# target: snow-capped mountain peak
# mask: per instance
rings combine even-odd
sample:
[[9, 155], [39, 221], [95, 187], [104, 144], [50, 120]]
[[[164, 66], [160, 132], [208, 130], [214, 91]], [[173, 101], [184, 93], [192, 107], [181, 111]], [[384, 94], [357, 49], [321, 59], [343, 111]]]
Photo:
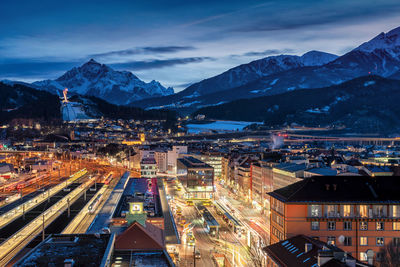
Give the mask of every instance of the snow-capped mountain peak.
[[355, 49], [357, 50], [370, 53], [375, 51], [376, 50], [384, 50], [390, 54], [394, 57], [399, 57], [400, 55], [400, 27], [398, 27], [386, 33], [381, 33], [374, 38], [369, 41], [364, 43], [357, 48]]
[[301, 56], [301, 60], [304, 66], [321, 66], [330, 62], [338, 58], [338, 56], [336, 55], [324, 52], [314, 50], [306, 53]]
[[152, 81], [148, 83], [141, 80], [129, 71], [117, 71], [106, 65], [98, 62], [93, 59], [91, 59], [79, 67], [75, 67], [55, 80], [49, 80], [34, 82], [33, 85], [47, 91], [59, 91], [66, 87], [69, 89], [69, 92], [83, 95], [93, 95], [104, 99], [112, 103], [121, 105], [130, 103], [130, 102], [146, 98], [169, 95], [174, 93], [173, 88], [166, 88], [156, 81]]

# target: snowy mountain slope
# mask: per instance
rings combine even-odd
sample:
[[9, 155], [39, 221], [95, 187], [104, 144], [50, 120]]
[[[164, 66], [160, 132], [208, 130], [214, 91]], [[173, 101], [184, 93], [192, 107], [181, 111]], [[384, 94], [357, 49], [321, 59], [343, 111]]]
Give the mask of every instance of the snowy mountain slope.
[[313, 126], [343, 126], [354, 131], [373, 132], [383, 133], [388, 132], [397, 133], [400, 128], [400, 107], [398, 103], [400, 99], [400, 81], [388, 79], [373, 75], [363, 76], [346, 82], [328, 87], [293, 91], [275, 95], [259, 97], [248, 99], [240, 99], [217, 106], [211, 106], [197, 110], [193, 115], [202, 114], [208, 118], [224, 120], [253, 121], [264, 121], [266, 125], [273, 126], [295, 123], [300, 125]]
[[48, 80], [33, 82], [34, 87], [51, 92], [58, 92], [67, 87], [69, 92], [84, 95], [91, 95], [99, 97], [115, 104], [122, 105], [127, 104], [133, 101], [151, 97], [173, 94], [173, 89], [164, 87], [158, 82], [154, 80], [148, 83], [141, 80], [136, 76], [130, 72], [126, 71], [116, 71], [105, 65], [97, 62], [92, 59], [79, 67], [74, 68], [55, 80]]
[[[132, 103], [135, 105], [146, 107], [166, 105], [170, 105], [180, 101], [186, 102], [190, 99], [227, 90], [234, 88], [240, 87], [258, 80], [258, 79], [289, 70], [305, 66], [319, 66], [336, 59], [339, 56], [319, 51], [311, 51], [301, 56], [287, 55], [272, 56], [253, 61], [252, 62], [235, 67], [218, 75], [193, 84], [184, 90], [176, 94], [164, 97], [153, 98], [138, 102]], [[277, 81], [271, 83], [276, 83]]]
[[[178, 109], [183, 106], [187, 109], [189, 105], [192, 110], [205, 106], [209, 106], [221, 102], [231, 101], [235, 99], [259, 97], [259, 96], [279, 94], [294, 90], [324, 87], [342, 83], [355, 78], [367, 75], [374, 75], [400, 79], [400, 27], [387, 33], [382, 33], [351, 51], [340, 57], [319, 52], [311, 51], [300, 57], [289, 56], [291, 64], [282, 64], [273, 57], [266, 58], [236, 67], [218, 76], [205, 80], [186, 89], [178, 94], [154, 99], [148, 99], [134, 105], [145, 107], [172, 107]], [[237, 69], [237, 77], [242, 80], [238, 82], [239, 86], [222, 90], [221, 79], [225, 82], [230, 79], [222, 78], [230, 74]], [[274, 61], [273, 68], [268, 64], [268, 69], [256, 77], [255, 73], [261, 73], [254, 70], [261, 69], [254, 67], [264, 61], [269, 63]], [[189, 99], [185, 98], [184, 93], [193, 93], [193, 89], [197, 89], [197, 96]], [[253, 79], [246, 79], [247, 72], [252, 74]], [[251, 72], [245, 70], [253, 67]]]

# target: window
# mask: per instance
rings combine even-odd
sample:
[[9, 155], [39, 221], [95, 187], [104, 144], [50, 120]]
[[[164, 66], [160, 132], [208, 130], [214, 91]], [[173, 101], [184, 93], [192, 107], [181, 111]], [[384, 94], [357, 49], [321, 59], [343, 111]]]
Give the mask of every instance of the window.
[[368, 241], [367, 237], [360, 237], [360, 246], [367, 246], [368, 244], [368, 242], [367, 239]]
[[400, 205], [392, 205], [391, 207], [392, 213], [392, 217], [396, 218], [400, 218]]
[[382, 237], [377, 237], [376, 240], [376, 245], [379, 246], [384, 246], [384, 238]]
[[359, 208], [359, 216], [363, 218], [369, 217], [368, 216], [368, 205], [360, 205]]
[[382, 231], [383, 229], [384, 231], [384, 222], [377, 222], [376, 225], [376, 230]]
[[350, 237], [344, 237], [344, 243], [343, 241], [344, 246], [351, 246], [352, 244], [352, 238]]
[[360, 252], [360, 261], [367, 261], [368, 259], [366, 252]]
[[333, 236], [328, 236], [327, 240], [327, 244], [331, 245], [335, 245], [336, 238]]
[[368, 222], [364, 221], [361, 221], [360, 224], [360, 230], [364, 230], [362, 231], [368, 230]]
[[399, 246], [400, 244], [400, 238], [398, 237], [394, 237], [392, 241], [395, 246]]
[[350, 221], [344, 221], [343, 224], [343, 230], [352, 230], [352, 222]]
[[319, 205], [311, 205], [310, 208], [310, 213], [311, 217], [320, 217], [321, 213], [321, 206]]
[[353, 206], [349, 205], [343, 205], [343, 217], [350, 217], [352, 215], [351, 208]]
[[312, 221], [311, 224], [311, 229], [314, 230], [319, 230], [319, 222], [317, 221]]
[[393, 230], [400, 231], [400, 222], [393, 222]]
[[386, 215], [385, 212], [385, 207], [382, 205], [374, 205], [374, 216], [377, 217], [384, 217]]
[[329, 217], [337, 217], [336, 206], [337, 205], [326, 205], [326, 216]]
[[327, 226], [328, 226], [328, 230], [336, 230], [336, 222], [334, 221], [328, 221]]

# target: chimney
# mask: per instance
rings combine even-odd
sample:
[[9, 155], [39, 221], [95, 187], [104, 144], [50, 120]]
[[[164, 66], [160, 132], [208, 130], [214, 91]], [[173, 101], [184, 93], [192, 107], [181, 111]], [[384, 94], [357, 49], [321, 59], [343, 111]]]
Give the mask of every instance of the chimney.
[[310, 243], [305, 243], [305, 253], [306, 253], [312, 250], [312, 244]]

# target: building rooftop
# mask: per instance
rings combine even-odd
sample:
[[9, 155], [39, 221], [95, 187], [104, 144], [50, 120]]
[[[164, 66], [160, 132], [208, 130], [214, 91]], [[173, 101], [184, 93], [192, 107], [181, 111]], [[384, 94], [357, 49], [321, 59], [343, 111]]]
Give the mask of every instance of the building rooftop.
[[13, 266], [64, 266], [64, 262], [66, 259], [70, 259], [74, 260], [76, 266], [100, 266], [110, 241], [111, 241], [109, 233], [100, 235], [96, 234], [74, 234], [62, 235], [56, 234], [58, 235], [51, 235], [32, 250]]
[[188, 168], [212, 168], [211, 166], [196, 158], [189, 156], [190, 157], [179, 158], [178, 161], [180, 162]]
[[384, 202], [388, 203], [393, 202], [400, 203], [400, 194], [398, 194], [400, 187], [400, 177], [396, 176], [377, 177], [355, 176], [317, 176], [308, 178], [269, 193], [269, 195], [284, 202], [361, 202], [380, 203]]
[[303, 170], [306, 170], [307, 168], [306, 164], [286, 163], [282, 163], [275, 166], [274, 165], [274, 169], [278, 169], [283, 170], [289, 172], [295, 172]]
[[306, 170], [306, 172], [317, 175], [329, 176], [333, 176], [337, 175], [337, 170], [330, 168], [312, 168], [314, 169], [310, 169]]
[[158, 185], [155, 179], [153, 183], [151, 179], [143, 179], [145, 178], [137, 179], [131, 178], [128, 182], [124, 191], [120, 201], [117, 206], [117, 207], [113, 216], [114, 218], [123, 217], [122, 213], [129, 210], [129, 202], [143, 202], [144, 209], [147, 213], [148, 217], [163, 217], [162, 212], [160, 199], [158, 191]]
[[[330, 266], [370, 266], [357, 261], [352, 257], [346, 255], [344, 251], [334, 246], [328, 245], [327, 243], [302, 235], [298, 235], [266, 247], [263, 250], [268, 256], [281, 266], [299, 266], [297, 267], [306, 266], [308, 267], [313, 266], [322, 266], [326, 267]], [[350, 265], [350, 262], [354, 264]]]

